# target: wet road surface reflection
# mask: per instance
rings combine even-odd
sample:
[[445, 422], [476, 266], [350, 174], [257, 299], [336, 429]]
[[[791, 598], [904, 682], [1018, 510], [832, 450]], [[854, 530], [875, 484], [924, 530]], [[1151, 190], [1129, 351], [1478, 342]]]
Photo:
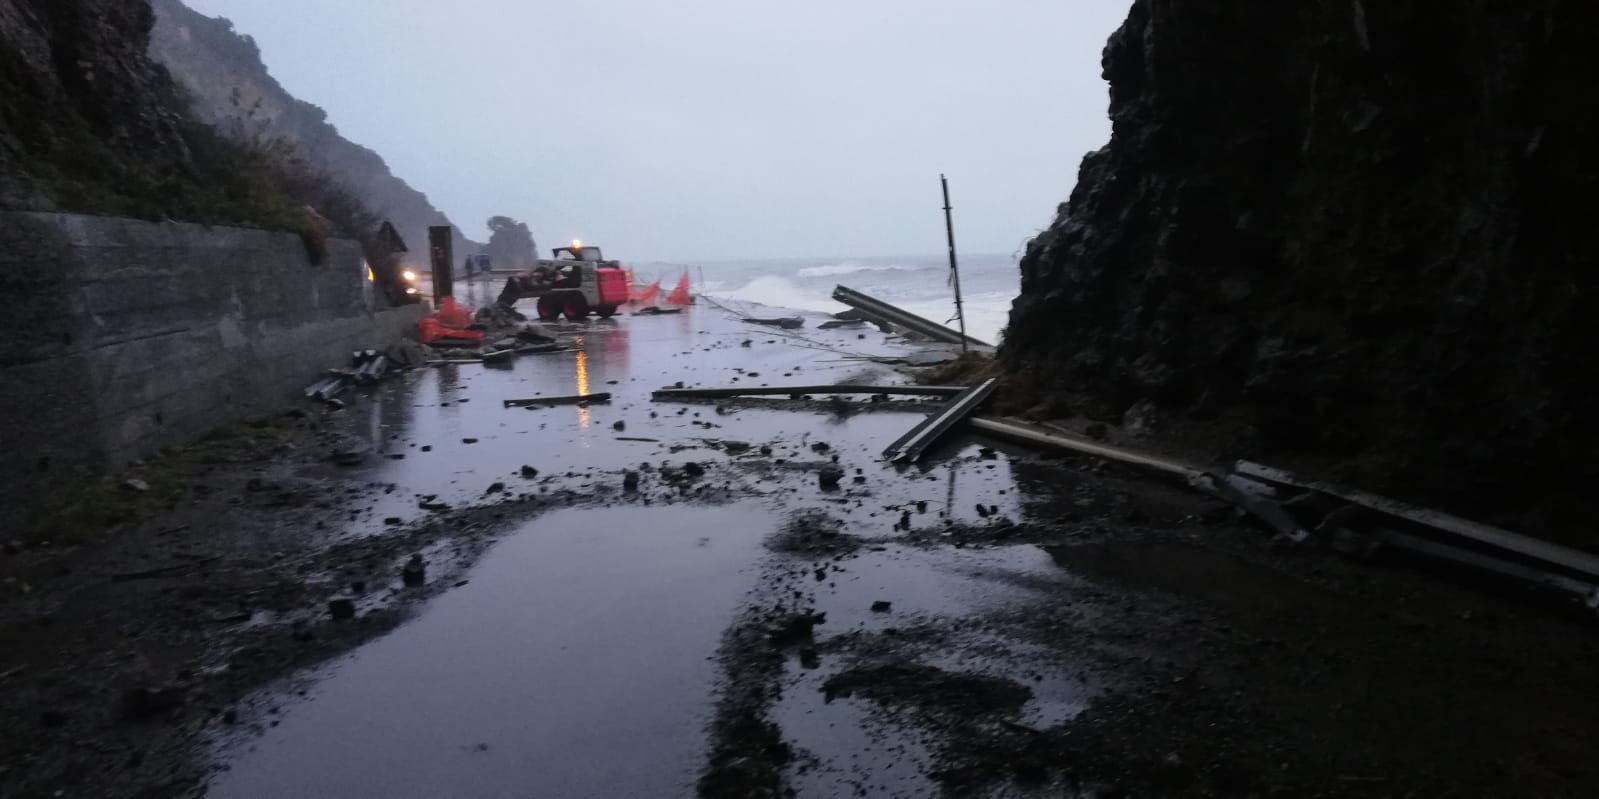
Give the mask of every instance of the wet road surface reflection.
[[[715, 308], [695, 308], [684, 314], [552, 323], [541, 328], [575, 349], [567, 352], [525, 355], [503, 367], [455, 363], [407, 373], [374, 389], [342, 420], [347, 433], [374, 453], [358, 476], [390, 487], [345, 531], [355, 536], [383, 531], [385, 518], [415, 519], [422, 516], [416, 498], [428, 494], [455, 505], [478, 500], [488, 486], [501, 481], [522, 491], [531, 487], [518, 478], [522, 465], [533, 466], [547, 482], [592, 471], [618, 470], [669, 456], [688, 461], [705, 451], [670, 453], [669, 447], [729, 436], [752, 441], [827, 435], [831, 427], [826, 415], [788, 412], [719, 414], [712, 404], [681, 405], [651, 402], [651, 391], [680, 382], [690, 386], [829, 384], [862, 377], [902, 383], [904, 378], [883, 367], [847, 358], [845, 354], [896, 355], [915, 350], [874, 332], [865, 340], [852, 331], [799, 331], [805, 340], [740, 323]], [[612, 402], [589, 406], [505, 408], [504, 399], [596, 393], [611, 392]], [[898, 436], [907, 422], [886, 422], [884, 444]]]
[[[715, 661], [721, 639], [745, 608], [798, 598], [829, 615], [821, 634], [876, 634], [888, 626], [936, 628], [950, 618], [1037, 599], [1030, 586], [1059, 573], [1042, 551], [1029, 546], [959, 549], [929, 547], [949, 522], [977, 526], [1021, 520], [1037, 491], [1022, 496], [1011, 459], [968, 440], [954, 441], [916, 469], [886, 465], [879, 454], [926, 411], [835, 413], [651, 401], [650, 392], [662, 387], [904, 382], [905, 376], [857, 357], [918, 351], [875, 330], [799, 330], [803, 338], [745, 324], [717, 309], [701, 307], [683, 314], [544, 325], [573, 351], [521, 357], [503, 367], [462, 363], [413, 371], [375, 388], [341, 415], [342, 430], [374, 453], [356, 474], [376, 488], [342, 534], [368, 537], [430, 516], [417, 500], [428, 496], [457, 508], [479, 502], [495, 483], [516, 494], [619, 487], [624, 468], [645, 472], [643, 494], [656, 504], [554, 511], [530, 522], [490, 550], [462, 586], [433, 600], [415, 620], [316, 673], [310, 700], [290, 704], [280, 724], [222, 754], [213, 797], [688, 797], [706, 760], [706, 726], [720, 673]], [[800, 796], [929, 794], [918, 742], [886, 734], [858, 700], [823, 701], [820, 684], [849, 660], [826, 655], [820, 668], [787, 665], [771, 715], [810, 765], [789, 775]], [[764, 542], [795, 512], [823, 512], [871, 548], [813, 580], [815, 566], [769, 550]], [[740, 500], [725, 506], [694, 505], [650, 469], [695, 461]], [[1034, 691], [1027, 717], [1049, 722], [1077, 711], [1081, 686], [1014, 673]], [[503, 406], [504, 399], [612, 392], [611, 403], [527, 409]], [[982, 631], [965, 637], [968, 651], [1016, 652], [1020, 643]], [[995, 669], [950, 650], [927, 662], [952, 669]], [[833, 462], [847, 475], [837, 490], [820, 490], [815, 469]], [[877, 599], [893, 600], [891, 614], [869, 610]], [[919, 546], [895, 542], [920, 533]]]
[[437, 599], [416, 621], [327, 668], [310, 701], [290, 708], [281, 724], [254, 743], [211, 785], [211, 797], [663, 797], [692, 795], [694, 776], [702, 764], [703, 728], [712, 698], [714, 667], [707, 659], [752, 580], [748, 569], [758, 558], [771, 518], [763, 508], [742, 505], [716, 508], [620, 508], [550, 513], [498, 545], [470, 575], [470, 583]]

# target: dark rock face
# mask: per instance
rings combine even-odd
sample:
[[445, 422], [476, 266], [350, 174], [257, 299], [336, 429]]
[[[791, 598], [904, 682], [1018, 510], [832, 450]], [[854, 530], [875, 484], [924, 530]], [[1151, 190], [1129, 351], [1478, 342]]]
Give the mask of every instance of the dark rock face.
[[30, 176], [42, 172], [52, 181], [71, 181], [104, 168], [99, 161], [119, 152], [136, 152], [146, 159], [181, 164], [189, 159], [175, 95], [166, 74], [144, 54], [154, 17], [147, 0], [0, 0], [0, 205], [47, 207], [47, 194]]
[[1118, 412], [1146, 399], [1170, 408], [1244, 408], [1251, 412], [1259, 448], [1344, 456], [1375, 487], [1472, 510], [1509, 507], [1529, 497], [1584, 491], [1599, 471], [1593, 347], [1599, 338], [1596, 190], [1599, 186], [1599, 6], [1565, 0], [1461, 1], [1444, 10], [1418, 0], [1219, 4], [1190, 0], [1138, 0], [1103, 54], [1111, 95], [1112, 141], [1083, 160], [1078, 183], [1052, 227], [1029, 244], [1002, 358], [1013, 372], [1042, 377], [1052, 389], [1098, 397]]

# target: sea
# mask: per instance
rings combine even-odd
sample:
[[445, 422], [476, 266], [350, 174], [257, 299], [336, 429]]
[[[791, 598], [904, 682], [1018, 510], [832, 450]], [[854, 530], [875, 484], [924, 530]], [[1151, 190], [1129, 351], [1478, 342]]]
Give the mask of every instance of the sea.
[[[630, 264], [636, 284], [660, 279], [664, 296], [683, 274], [688, 274], [693, 291], [723, 302], [757, 304], [779, 308], [834, 313], [848, 308], [830, 297], [835, 286], [842, 285], [954, 328], [955, 306], [947, 254], [925, 256], [804, 258], [710, 261], [691, 263], [642, 262]], [[963, 255], [958, 256], [967, 335], [997, 345], [1008, 320], [1011, 303], [1020, 289], [1017, 259], [1011, 255]]]

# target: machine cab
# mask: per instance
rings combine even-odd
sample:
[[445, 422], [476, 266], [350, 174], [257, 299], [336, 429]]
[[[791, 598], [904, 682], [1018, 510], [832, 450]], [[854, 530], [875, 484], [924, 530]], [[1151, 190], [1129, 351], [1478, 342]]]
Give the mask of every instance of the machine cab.
[[554, 259], [559, 261], [572, 260], [588, 262], [599, 262], [603, 260], [600, 247], [594, 246], [583, 246], [580, 241], [574, 241], [571, 246], [555, 248], [553, 249]]

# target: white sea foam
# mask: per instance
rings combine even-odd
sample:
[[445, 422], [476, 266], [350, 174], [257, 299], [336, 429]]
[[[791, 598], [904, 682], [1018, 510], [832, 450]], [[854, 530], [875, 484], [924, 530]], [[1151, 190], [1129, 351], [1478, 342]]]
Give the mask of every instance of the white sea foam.
[[[758, 304], [775, 309], [828, 313], [846, 309], [830, 297], [837, 282], [942, 324], [954, 314], [952, 288], [946, 279], [948, 262], [941, 256], [814, 260], [809, 263], [795, 259], [714, 263], [688, 268], [695, 290], [721, 302]], [[1018, 279], [1014, 260], [1005, 256], [966, 256], [961, 263], [968, 335], [995, 343], [1002, 328], [1007, 324], [1010, 305], [1016, 293]], [[662, 266], [663, 290], [668, 290], [683, 266]], [[750, 312], [766, 316], [750, 307]]]
[[716, 299], [753, 303], [774, 307], [799, 310], [826, 311], [838, 310], [840, 306], [822, 291], [803, 289], [786, 277], [775, 275], [763, 275], [753, 279], [736, 289], [728, 290], [709, 290], [704, 293]]
[[[1008, 323], [1012, 297], [1007, 294], [994, 292], [963, 297], [963, 306], [967, 335], [994, 345], [999, 342], [1001, 331]], [[953, 299], [902, 302], [898, 305], [905, 310], [955, 329]]]
[[800, 268], [795, 274], [798, 278], [807, 278], [837, 276], [865, 272], [890, 271], [923, 271], [935, 268], [923, 265], [884, 264], [880, 265], [855, 263], [846, 261], [842, 263]]
[[[753, 279], [738, 288], [730, 290], [711, 289], [703, 293], [717, 300], [757, 304], [773, 308], [832, 313], [845, 308], [824, 292], [802, 287], [784, 276], [764, 275]], [[981, 340], [997, 344], [1002, 329], [1007, 323], [1012, 296], [1002, 292], [988, 292], [965, 297], [964, 307], [968, 334]], [[955, 326], [950, 320], [954, 314], [953, 300], [944, 299], [926, 299], [897, 302], [901, 308], [934, 321]]]

